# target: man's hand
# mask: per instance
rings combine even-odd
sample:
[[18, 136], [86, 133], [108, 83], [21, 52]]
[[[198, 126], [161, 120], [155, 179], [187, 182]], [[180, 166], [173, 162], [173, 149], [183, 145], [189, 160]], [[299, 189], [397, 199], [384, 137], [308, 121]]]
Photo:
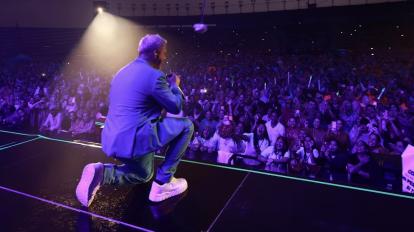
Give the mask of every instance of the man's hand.
[[180, 86], [181, 76], [179, 75], [177, 75], [173, 73], [174, 74], [167, 75], [168, 81], [171, 86], [176, 85], [176, 86]]

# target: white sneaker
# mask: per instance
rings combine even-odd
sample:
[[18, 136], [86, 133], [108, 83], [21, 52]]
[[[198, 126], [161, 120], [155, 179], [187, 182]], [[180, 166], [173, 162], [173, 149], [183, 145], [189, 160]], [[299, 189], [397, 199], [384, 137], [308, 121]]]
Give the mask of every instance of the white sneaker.
[[82, 205], [86, 207], [89, 207], [101, 185], [103, 179], [104, 165], [101, 163], [92, 163], [85, 166], [83, 170], [81, 178], [77, 186], [76, 190], [76, 194], [77, 198]]
[[172, 177], [171, 181], [162, 185], [160, 185], [154, 181], [153, 181], [151, 189], [149, 196], [149, 200], [153, 202], [159, 202], [180, 194], [184, 192], [188, 187], [187, 181], [183, 178], [181, 178], [175, 179], [177, 178]]

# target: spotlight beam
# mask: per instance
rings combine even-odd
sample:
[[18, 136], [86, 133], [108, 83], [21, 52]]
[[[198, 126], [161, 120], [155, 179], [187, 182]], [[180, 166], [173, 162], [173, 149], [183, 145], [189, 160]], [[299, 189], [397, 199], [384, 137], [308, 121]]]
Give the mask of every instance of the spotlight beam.
[[[103, 12], [96, 15], [90, 24], [77, 45], [72, 51], [67, 60], [70, 64], [65, 66], [63, 72], [65, 76], [72, 77], [79, 76], [79, 72], [87, 72], [82, 75], [89, 76], [88, 72], [103, 76], [110, 77], [125, 64], [136, 58], [137, 54], [138, 39], [147, 34], [147, 30], [133, 22], [121, 17], [111, 14], [102, 7]], [[99, 6], [96, 9], [98, 12]]]

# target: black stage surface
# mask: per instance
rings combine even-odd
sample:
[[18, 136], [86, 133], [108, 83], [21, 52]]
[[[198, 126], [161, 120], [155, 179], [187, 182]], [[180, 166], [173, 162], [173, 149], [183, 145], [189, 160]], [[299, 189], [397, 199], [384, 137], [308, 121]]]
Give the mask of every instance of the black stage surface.
[[80, 206], [75, 197], [75, 188], [84, 165], [91, 162], [114, 162], [105, 156], [98, 146], [51, 139], [42, 136], [17, 134], [2, 131], [0, 135], [0, 231], [165, 231], [349, 231], [410, 231], [413, 225], [414, 196], [397, 194], [332, 184], [262, 172], [185, 160], [180, 165], [176, 176], [188, 178], [189, 190], [184, 194], [158, 204], [153, 204], [147, 201], [150, 183], [136, 186], [119, 187], [103, 186], [89, 209]]

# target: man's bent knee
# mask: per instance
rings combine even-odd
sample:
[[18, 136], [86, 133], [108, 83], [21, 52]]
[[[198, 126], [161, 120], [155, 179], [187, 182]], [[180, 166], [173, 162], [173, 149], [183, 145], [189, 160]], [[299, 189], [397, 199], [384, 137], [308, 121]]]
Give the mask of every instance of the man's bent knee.
[[192, 133], [193, 131], [194, 133], [194, 126], [193, 122], [189, 119], [185, 119], [185, 128]]

